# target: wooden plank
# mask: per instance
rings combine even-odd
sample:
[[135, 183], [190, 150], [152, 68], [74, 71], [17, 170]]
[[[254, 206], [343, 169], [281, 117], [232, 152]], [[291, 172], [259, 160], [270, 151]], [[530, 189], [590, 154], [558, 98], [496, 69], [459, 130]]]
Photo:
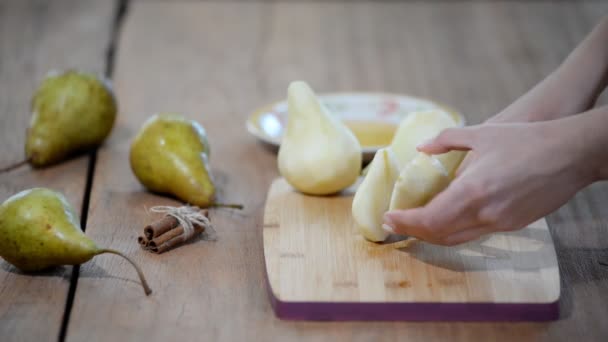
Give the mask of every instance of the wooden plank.
[[[79, 68], [96, 72], [103, 72], [105, 61], [105, 49], [108, 44], [114, 6], [112, 2], [86, 1], [60, 1], [46, 2], [28, 1], [4, 1], [0, 3], [0, 143], [2, 150], [0, 157], [0, 165], [8, 165], [24, 158], [25, 131], [30, 119], [30, 97], [39, 82], [50, 69]], [[71, 267], [60, 268], [34, 276], [23, 274], [4, 261], [0, 261], [0, 335], [3, 341], [21, 340], [44, 341], [57, 339], [62, 321], [70, 281]], [[79, 213], [82, 205], [89, 157], [83, 156], [56, 166], [41, 170], [33, 170], [28, 166], [0, 175], [0, 200], [4, 199], [21, 190], [37, 186], [49, 187], [63, 192]]]
[[[601, 307], [601, 290], [608, 291], [604, 273], [580, 274], [574, 269], [563, 270], [565, 283], [573, 282], [563, 301], [578, 299], [578, 294], [592, 296], [582, 303], [596, 302], [589, 309], [575, 304], [554, 324], [400, 323], [342, 323], [286, 322], [275, 319], [266, 293], [261, 234], [265, 195], [271, 180], [277, 176], [275, 155], [246, 134], [244, 119], [257, 107], [284, 97], [287, 82], [299, 78], [308, 80], [318, 91], [367, 90], [408, 93], [432, 98], [460, 109], [473, 124], [495, 113], [553, 69], [588, 31], [599, 13], [606, 12], [606, 4], [598, 2], [581, 7], [575, 3], [465, 2], [274, 2], [133, 3], [121, 38], [115, 82], [124, 113], [106, 149], [100, 153], [87, 232], [103, 245], [123, 250], [140, 262], [155, 292], [150, 298], [143, 297], [130, 267], [118, 259], [102, 256], [82, 269], [67, 338], [75, 340], [171, 339], [228, 341], [241, 340], [355, 341], [404, 339], [415, 341], [458, 340], [570, 340], [577, 338], [596, 340], [608, 333], [599, 318], [606, 316], [606, 308]], [[212, 146], [211, 162], [219, 184], [221, 199], [245, 203], [244, 212], [216, 210], [211, 215], [220, 237], [216, 243], [196, 242], [162, 255], [152, 255], [140, 250], [134, 239], [143, 225], [152, 220], [143, 207], [177, 202], [144, 192], [128, 169], [128, 142], [148, 115], [165, 110], [182, 112], [206, 126]], [[577, 255], [560, 254], [566, 268], [579, 261]], [[591, 201], [596, 211], [600, 204], [594, 196]], [[574, 238], [571, 243], [575, 250], [580, 245]]]
[[555, 249], [546, 221], [542, 219], [519, 231], [494, 234], [483, 239], [453, 247], [448, 247], [408, 241], [396, 241], [380, 245], [368, 242], [359, 233], [351, 213], [351, 205], [357, 184], [337, 196], [323, 197], [306, 196], [294, 190], [283, 177], [272, 182], [267, 198], [263, 229], [265, 263], [275, 311], [279, 317], [300, 320], [354, 320], [515, 321], [539, 321], [557, 319], [559, 311], [557, 303], [560, 292], [559, 274]]

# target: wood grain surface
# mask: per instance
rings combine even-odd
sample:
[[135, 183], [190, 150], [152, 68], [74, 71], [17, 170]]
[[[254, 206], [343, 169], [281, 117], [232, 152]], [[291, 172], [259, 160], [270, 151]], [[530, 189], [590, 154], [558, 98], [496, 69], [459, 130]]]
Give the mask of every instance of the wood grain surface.
[[[145, 339], [268, 340], [413, 340], [498, 340], [571, 339], [578, 335], [598, 337], [608, 332], [597, 318], [607, 311], [595, 303], [594, 310], [566, 308], [561, 321], [553, 324], [519, 324], [297, 323], [278, 321], [273, 315], [265, 290], [261, 230], [264, 199], [271, 180], [277, 176], [275, 155], [246, 134], [244, 120], [254, 108], [284, 97], [286, 84], [293, 79], [307, 79], [318, 91], [365, 90], [400, 92], [429, 97], [456, 107], [473, 123], [482, 121], [516, 98], [556, 66], [572, 47], [583, 37], [606, 6], [598, 3], [581, 6], [567, 3], [433, 2], [360, 2], [269, 2], [132, 3], [118, 50], [116, 85], [124, 113], [107, 149], [100, 153], [93, 191], [89, 232], [98, 240], [128, 252], [142, 264], [156, 293], [150, 298], [143, 297], [136, 283], [119, 282], [108, 275], [134, 279], [130, 269], [118, 259], [100, 257], [94, 267], [83, 268], [67, 339], [80, 340]], [[127, 158], [129, 140], [147, 116], [159, 111], [178, 111], [198, 120], [208, 129], [212, 150], [211, 160], [224, 200], [243, 202], [247, 208], [243, 212], [215, 211], [211, 214], [219, 235], [217, 243], [195, 242], [165, 255], [151, 255], [138, 249], [134, 239], [139, 228], [152, 219], [142, 207], [173, 202], [145, 192], [130, 173]], [[588, 274], [576, 273], [588, 294], [600, 304], [607, 274], [597, 267], [595, 279]], [[566, 303], [573, 297], [572, 291], [563, 298]]]
[[[111, 341], [115, 340], [312, 341], [446, 341], [533, 341], [605, 340], [608, 335], [607, 315], [608, 269], [597, 262], [607, 259], [608, 207], [608, 185], [599, 183], [584, 191], [548, 219], [556, 245], [562, 280], [561, 319], [553, 323], [490, 324], [486, 323], [287, 322], [275, 319], [266, 292], [262, 239], [263, 212], [267, 188], [277, 175], [275, 154], [246, 133], [245, 118], [257, 107], [284, 98], [288, 81], [305, 78], [318, 92], [359, 90], [404, 93], [431, 98], [450, 105], [464, 113], [470, 123], [478, 123], [500, 110], [553, 70], [608, 9], [606, 1], [572, 2], [451, 1], [411, 2], [363, 1], [199, 1], [131, 1], [118, 47], [115, 84], [122, 113], [107, 145], [100, 151], [95, 170], [87, 231], [100, 245], [123, 250], [141, 264], [155, 292], [145, 298], [129, 265], [114, 256], [101, 256], [82, 267], [66, 340]], [[246, 204], [244, 211], [214, 210], [211, 215], [220, 239], [215, 242], [198, 241], [159, 256], [139, 250], [135, 238], [142, 226], [156, 218], [147, 214], [144, 206], [179, 203], [144, 191], [130, 172], [127, 160], [129, 141], [147, 117], [159, 111], [177, 111], [200, 121], [208, 130], [212, 151], [211, 160], [222, 200]], [[74, 64], [94, 67], [101, 64], [112, 2], [99, 0], [85, 5], [80, 1], [48, 2], [7, 0], [0, 3], [0, 92], [2, 163], [19, 159], [26, 117], [20, 116], [37, 81], [46, 68]], [[1, 271], [0, 336], [26, 340], [55, 339], [62, 313], [53, 311], [65, 301], [66, 271], [43, 278], [24, 277], [5, 266]], [[46, 171], [32, 173], [25, 168], [0, 177], [3, 197], [25, 186], [48, 183], [68, 192], [70, 200], [79, 208], [86, 157]]]
[[[359, 234], [351, 213], [352, 200], [357, 184], [335, 196], [321, 197], [303, 195], [292, 188], [285, 179], [279, 178], [272, 183], [267, 197], [263, 226], [263, 234], [265, 263], [272, 294], [278, 303], [274, 310], [288, 318], [343, 320], [349, 318], [368, 320], [380, 319], [399, 320], [548, 320], [556, 317], [560, 286], [557, 259], [552, 239], [545, 220], [541, 219], [524, 229], [513, 232], [495, 234], [473, 242], [453, 247], [438, 246], [420, 242], [396, 241], [379, 244], [368, 242]], [[352, 314], [345, 313], [346, 307], [351, 308]], [[547, 311], [534, 314], [541, 307]], [[386, 315], [379, 315], [383, 308]], [[315, 307], [323, 307], [322, 313]], [[277, 311], [281, 305], [284, 312]], [[431, 307], [431, 303], [442, 303]]]
[[[45, 1], [0, 1], [0, 146], [0, 167], [23, 160], [26, 129], [30, 119], [30, 99], [38, 83], [50, 69], [78, 68], [95, 72], [103, 72], [105, 63], [105, 50], [108, 44], [114, 4], [110, 2], [88, 1]], [[0, 339], [4, 341], [56, 341], [59, 334], [67, 298], [72, 267], [62, 267], [33, 276], [24, 274], [4, 261], [0, 261]], [[51, 188], [63, 192], [77, 211], [81, 210], [86, 181], [89, 156], [85, 155], [73, 159], [63, 164], [40, 170], [34, 170], [27, 166], [0, 175], [0, 199], [2, 200], [19, 191], [38, 186]]]

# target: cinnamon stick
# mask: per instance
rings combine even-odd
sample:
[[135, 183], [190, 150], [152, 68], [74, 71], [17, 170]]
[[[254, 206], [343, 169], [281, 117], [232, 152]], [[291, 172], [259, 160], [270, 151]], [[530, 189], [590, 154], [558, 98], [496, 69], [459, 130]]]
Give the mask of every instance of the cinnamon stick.
[[148, 245], [149, 240], [144, 236], [139, 236], [138, 239], [138, 243], [143, 247], [147, 247]]
[[148, 249], [153, 252], [159, 254], [164, 252], [175, 247], [176, 246], [184, 242], [186, 240], [182, 237], [176, 237], [174, 238], [169, 240], [157, 246], [149, 246]]
[[160, 220], [153, 223], [149, 225], [144, 228], [144, 235], [146, 239], [151, 240], [175, 228], [179, 225], [179, 221], [173, 216], [167, 215]]
[[[160, 254], [181, 244], [187, 241], [188, 239], [184, 233], [184, 229], [176, 218], [170, 215], [167, 215], [160, 220], [152, 223], [144, 228], [144, 235], [139, 237], [138, 238], [138, 243], [145, 249]], [[195, 233], [192, 237], [205, 231], [205, 227], [194, 224]], [[206, 210], [202, 213], [208, 218], [208, 211]]]

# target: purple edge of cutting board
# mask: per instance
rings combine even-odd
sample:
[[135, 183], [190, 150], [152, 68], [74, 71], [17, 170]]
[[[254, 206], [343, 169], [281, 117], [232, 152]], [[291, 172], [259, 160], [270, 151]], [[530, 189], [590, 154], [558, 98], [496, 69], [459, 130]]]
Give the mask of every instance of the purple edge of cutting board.
[[277, 317], [289, 320], [334, 321], [467, 321], [550, 321], [559, 319], [559, 301], [548, 303], [435, 303], [429, 302], [421, 303], [347, 302], [285, 302], [278, 299], [268, 285], [268, 292], [272, 306]]
[[264, 267], [266, 278], [266, 287], [274, 312], [278, 318], [290, 320], [329, 321], [550, 321], [559, 319], [559, 299], [553, 302], [545, 303], [445, 303], [423, 302], [414, 303], [362, 302], [285, 302], [276, 297], [271, 287], [265, 263]]

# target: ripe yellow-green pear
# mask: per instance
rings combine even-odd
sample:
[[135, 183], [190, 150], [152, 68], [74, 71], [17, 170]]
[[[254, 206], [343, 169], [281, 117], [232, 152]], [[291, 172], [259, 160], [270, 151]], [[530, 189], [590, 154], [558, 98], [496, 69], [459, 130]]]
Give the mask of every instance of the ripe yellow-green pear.
[[[172, 195], [190, 204], [203, 208], [211, 206], [233, 206], [215, 203], [215, 188], [209, 164], [209, 155], [210, 149], [204, 128], [199, 123], [176, 114], [159, 114], [150, 118], [143, 126], [133, 141], [130, 150], [130, 162], [132, 170], [139, 181], [148, 189], [155, 192]], [[232, 207], [243, 207], [236, 205]]]
[[115, 250], [100, 248], [84, 234], [80, 227], [78, 216], [62, 194], [49, 189], [41, 188], [35, 188], [20, 192], [6, 200], [0, 207], [0, 256], [10, 263], [23, 271], [30, 272], [43, 270], [50, 267], [62, 265], [75, 265], [83, 263], [100, 254], [109, 253], [121, 256], [134, 266], [139, 276], [146, 295], [150, 294], [151, 290], [138, 266], [126, 256]]
[[422, 143], [437, 136], [443, 130], [450, 127], [454, 127], [458, 125], [451, 115], [441, 110], [433, 110], [414, 112], [405, 117], [401, 122], [391, 142], [391, 146], [402, 167], [411, 161], [418, 153], [416, 147]]
[[37, 168], [62, 161], [75, 153], [96, 147], [102, 143], [109, 134], [113, 126], [117, 112], [117, 105], [111, 89], [105, 80], [100, 79], [91, 74], [74, 71], [68, 71], [63, 73], [51, 74], [44, 79], [35, 93], [32, 100], [32, 115], [27, 134], [25, 148], [27, 161]]
[[370, 165], [367, 176], [363, 180], [354, 196], [352, 204], [352, 214], [359, 231], [365, 238], [371, 241], [377, 242], [385, 240], [388, 235], [382, 228], [384, 213], [388, 210], [392, 191], [396, 180], [399, 174], [399, 169], [398, 162], [396, 158], [389, 147], [377, 151]]
[[395, 184], [390, 201], [390, 210], [415, 208], [426, 204], [429, 200], [446, 187], [450, 181], [449, 174], [439, 160], [432, 156], [422, 153], [418, 153], [414, 159], [403, 167]]
[[288, 121], [286, 131], [282, 140], [278, 155], [278, 166], [281, 174], [291, 186], [303, 193], [314, 195], [325, 195], [338, 192], [355, 183], [361, 171], [362, 155], [360, 143], [351, 131], [323, 105], [318, 100], [313, 91], [307, 83], [300, 81], [295, 81], [288, 86]]

